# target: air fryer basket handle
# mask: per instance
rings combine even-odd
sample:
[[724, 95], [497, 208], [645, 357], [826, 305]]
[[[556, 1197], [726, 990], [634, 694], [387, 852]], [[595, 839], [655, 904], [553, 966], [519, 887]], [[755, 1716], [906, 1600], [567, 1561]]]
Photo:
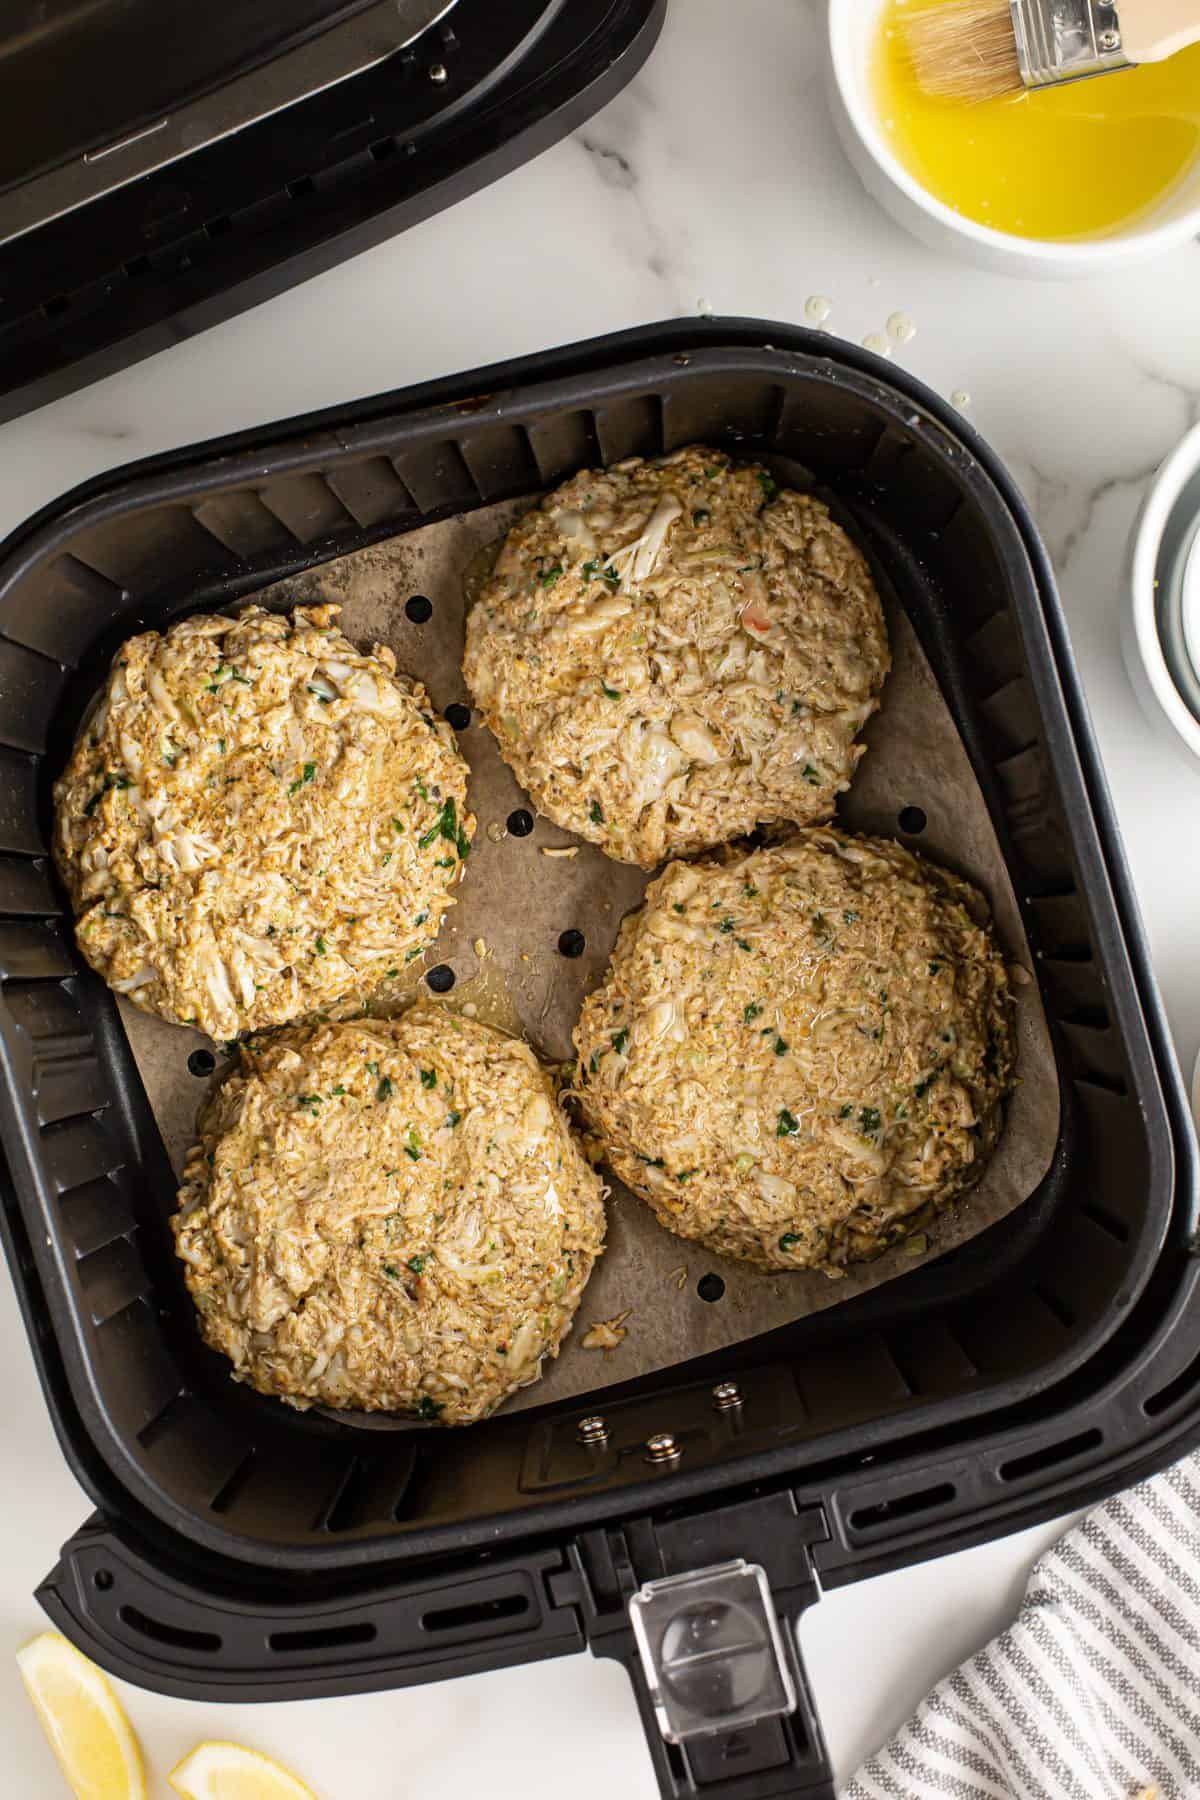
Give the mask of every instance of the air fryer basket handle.
[[[801, 1616], [821, 1595], [813, 1564], [813, 1548], [830, 1536], [823, 1507], [798, 1507], [793, 1493], [784, 1490], [669, 1519], [646, 1517], [580, 1535], [571, 1548], [571, 1572], [550, 1579], [551, 1594], [576, 1606], [593, 1653], [622, 1662], [629, 1673], [664, 1800], [772, 1800], [776, 1796], [799, 1796], [806, 1800], [834, 1800], [834, 1783], [824, 1739], [799, 1651], [797, 1629]], [[729, 1592], [719, 1585], [731, 1576], [762, 1588], [762, 1617], [773, 1624], [773, 1650], [795, 1695], [790, 1710], [674, 1743], [665, 1738], [629, 1608], [649, 1594]], [[661, 1687], [668, 1686], [665, 1634], [649, 1657], [659, 1661]], [[667, 1613], [686, 1618], [698, 1603], [680, 1599]]]
[[632, 1683], [663, 1800], [771, 1800], [797, 1796], [799, 1800], [835, 1800], [835, 1786], [823, 1735], [796, 1644], [798, 1617], [780, 1621], [793, 1650], [798, 1705], [791, 1714], [733, 1731], [695, 1738], [683, 1745], [670, 1744], [662, 1737], [640, 1659], [631, 1641], [625, 1647], [593, 1645], [594, 1652], [623, 1662]]

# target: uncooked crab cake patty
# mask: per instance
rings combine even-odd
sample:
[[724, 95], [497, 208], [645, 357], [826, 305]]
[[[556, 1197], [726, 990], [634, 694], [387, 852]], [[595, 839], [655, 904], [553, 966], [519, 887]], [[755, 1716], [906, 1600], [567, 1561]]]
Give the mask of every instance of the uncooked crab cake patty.
[[1000, 1130], [1004, 1101], [1014, 1082], [1014, 1028], [1006, 965], [986, 925], [986, 905], [969, 883], [889, 842], [816, 827], [788, 842], [717, 866], [673, 864], [649, 887], [644, 907], [624, 922], [604, 984], [586, 1000], [575, 1036], [583, 1107], [615, 1173], [650, 1205], [667, 1228], [720, 1254], [772, 1269], [820, 1269], [834, 1275], [853, 1261], [873, 1257], [948, 1206], [980, 1177]]
[[279, 1024], [379, 984], [433, 940], [470, 846], [466, 765], [420, 683], [397, 674], [390, 648], [359, 652], [333, 624], [338, 608], [318, 605], [283, 617], [252, 606], [235, 620], [203, 614], [129, 640], [118, 653], [99, 703], [84, 723], [56, 793], [55, 855], [75, 907], [79, 948], [108, 984], [146, 1010], [221, 1038]]
[[779, 487], [765, 469], [697, 446], [656, 461], [635, 460], [575, 476], [513, 528], [468, 618], [464, 669], [475, 702], [506, 760], [541, 812], [617, 858], [644, 867], [730, 841], [763, 823], [828, 820], [862, 753], [857, 737], [876, 706], [890, 662], [883, 611], [864, 558], [818, 499]]
[[459, 1425], [481, 1418], [540, 1374], [543, 1359], [557, 1355], [605, 1237], [603, 1187], [571, 1136], [550, 1080], [527, 1045], [430, 1002], [396, 1019], [297, 1027], [243, 1054], [238, 1068], [215, 1092], [200, 1118], [198, 1143], [188, 1159], [173, 1229], [206, 1342], [229, 1357], [235, 1377], [295, 1405], [401, 1412]]

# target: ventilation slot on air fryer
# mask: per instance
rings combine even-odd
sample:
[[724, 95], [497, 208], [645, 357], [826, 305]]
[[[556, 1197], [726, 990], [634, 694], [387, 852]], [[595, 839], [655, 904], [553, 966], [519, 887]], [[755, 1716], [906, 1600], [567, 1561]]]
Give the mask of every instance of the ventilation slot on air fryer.
[[150, 1617], [131, 1605], [122, 1605], [119, 1610], [119, 1619], [128, 1627], [153, 1642], [179, 1650], [215, 1655], [223, 1649], [223, 1639], [215, 1633], [194, 1631], [166, 1624]]
[[421, 1620], [422, 1629], [431, 1632], [461, 1630], [498, 1624], [506, 1620], [523, 1616], [532, 1609], [528, 1595], [521, 1591], [473, 1604], [441, 1609], [423, 1614]]
[[926, 1489], [882, 1500], [870, 1506], [857, 1509], [849, 1515], [849, 1526], [856, 1531], [863, 1532], [881, 1528], [900, 1520], [954, 1501], [957, 1491], [951, 1483], [943, 1483]]
[[1048, 1445], [1036, 1451], [1001, 1464], [998, 1471], [1001, 1479], [1007, 1481], [1020, 1480], [1098, 1448], [1103, 1443], [1103, 1433], [1099, 1428], [1093, 1429], [1054, 1445]]

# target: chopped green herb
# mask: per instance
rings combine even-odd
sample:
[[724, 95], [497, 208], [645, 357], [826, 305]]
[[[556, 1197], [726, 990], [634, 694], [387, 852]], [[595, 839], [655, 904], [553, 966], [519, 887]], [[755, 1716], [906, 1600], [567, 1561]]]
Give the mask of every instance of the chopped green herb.
[[402, 833], [406, 830], [403, 822], [394, 816], [391, 820], [392, 828], [398, 833]]
[[798, 1134], [800, 1129], [799, 1122], [785, 1107], [779, 1110], [776, 1136], [781, 1138]]
[[315, 1118], [316, 1114], [316, 1108], [322, 1104], [321, 1096], [315, 1094], [299, 1095], [297, 1101], [297, 1107], [308, 1110]]
[[778, 484], [772, 475], [764, 470], [759, 470], [756, 475], [762, 489], [765, 501], [769, 502], [774, 499], [778, 492]]
[[331, 1097], [344, 1097], [348, 1091], [343, 1084], [338, 1084], [331, 1092]]
[[732, 933], [735, 927], [735, 922], [732, 917], [727, 916], [720, 921], [719, 926], [719, 930], [724, 934], [728, 934]]
[[593, 1052], [589, 1060], [589, 1072], [595, 1074], [598, 1069], [598, 1052]]
[[424, 1420], [436, 1420], [441, 1414], [444, 1409], [444, 1404], [436, 1401], [428, 1396], [422, 1396], [417, 1408], [417, 1416]]
[[554, 565], [539, 575], [540, 583], [545, 590], [551, 587], [563, 573], [563, 565], [559, 563]]
[[462, 1114], [455, 1110], [451, 1110], [448, 1114], [445, 1123], [448, 1128], [453, 1129], [457, 1127], [461, 1120]]
[[673, 911], [677, 914], [682, 915], [686, 909], [684, 903], [673, 903]]
[[860, 1110], [859, 1119], [863, 1132], [868, 1135], [875, 1135], [879, 1132], [881, 1124], [881, 1115], [879, 1109], [871, 1107], [865, 1107]]
[[371, 1075], [378, 1078], [380, 1073], [380, 1067], [378, 1061], [372, 1061], [368, 1060], [366, 1063], [366, 1068]]
[[392, 853], [388, 851], [381, 860], [381, 866], [386, 867], [392, 859]]
[[230, 671], [233, 680], [243, 685], [253, 685], [252, 679], [236, 671]]
[[929, 963], [929, 974], [934, 977], [940, 972], [942, 965], [940, 962], [934, 961]]
[[597, 800], [593, 800], [589, 809], [589, 817], [594, 824], [599, 825], [604, 824], [604, 815], [600, 804]]
[[396, 978], [400, 972], [397, 967], [392, 967], [385, 971], [384, 979], [389, 980]]
[[774, 1049], [776, 1056], [781, 1057], [788, 1053], [789, 1047], [788, 1043], [780, 1037], [777, 1037], [775, 1042]]
[[917, 1084], [913, 1090], [915, 1098], [922, 1099], [937, 1079], [938, 1070], [934, 1070]]
[[306, 690], [315, 695], [320, 703], [327, 705], [331, 703], [331, 697], [322, 692], [322, 690], [314, 684], [309, 683]]
[[455, 865], [455, 858], [451, 857], [443, 857], [435, 860], [434, 866], [442, 868], [453, 868]]
[[384, 1075], [377, 1084], [376, 1095], [377, 1102], [382, 1103], [390, 1097], [393, 1091], [393, 1084], [390, 1077]]
[[664, 1159], [661, 1157], [651, 1158], [640, 1153], [635, 1153], [639, 1160], [646, 1164], [647, 1166], [660, 1169], [665, 1167]]
[[605, 697], [614, 700], [621, 698], [621, 691], [611, 688], [601, 679], [600, 685], [601, 690]]
[[304, 764], [302, 775], [292, 782], [289, 787], [289, 795], [293, 795], [304, 786], [313, 781], [316, 770], [316, 763], [311, 761]]
[[786, 1254], [790, 1253], [794, 1248], [802, 1242], [800, 1236], [794, 1233], [785, 1233], [779, 1240], [779, 1249]]
[[859, 917], [858, 912], [851, 910], [847, 910], [843, 912], [843, 921], [847, 924], [851, 924], [857, 921]]
[[612, 1041], [613, 1047], [618, 1055], [624, 1055], [629, 1039], [630, 1034], [628, 1028], [623, 1028], [613, 1036]]
[[418, 840], [419, 847], [423, 849], [431, 845], [440, 837], [454, 844], [460, 856], [464, 858], [469, 849], [469, 843], [459, 826], [455, 800], [451, 795], [444, 802], [433, 824]]
[[423, 1254], [413, 1256], [408, 1260], [407, 1266], [410, 1271], [418, 1276], [423, 1274], [429, 1258]]
[[103, 795], [111, 789], [122, 791], [130, 788], [135, 784], [127, 777], [110, 771], [105, 777], [101, 786], [89, 801], [84, 809], [85, 814], [90, 815], [98, 804]]
[[839, 1111], [839, 1118], [846, 1119], [852, 1116], [854, 1110], [852, 1105], [847, 1103], [842, 1105]]
[[419, 776], [414, 779], [413, 785], [419, 797], [427, 802], [430, 798], [429, 794], [424, 782], [423, 777]]
[[807, 762], [802, 772], [804, 780], [811, 785], [819, 785], [820, 781], [820, 775], [816, 768], [810, 763]]
[[697, 528], [708, 521], [710, 517], [710, 513], [708, 509], [701, 508], [693, 511], [692, 517], [693, 525]]
[[406, 965], [424, 953], [425, 946], [417, 946], [406, 953], [404, 960]]
[[759, 891], [753, 884], [745, 883], [743, 890], [745, 897], [750, 898], [758, 897]]
[[162, 761], [169, 767], [174, 767], [177, 759], [177, 753], [168, 745], [164, 744], [162, 754]]
[[415, 1128], [410, 1125], [406, 1143], [404, 1147], [406, 1155], [415, 1162], [421, 1158], [420, 1140]]
[[230, 678], [231, 671], [223, 666], [218, 666], [214, 673], [213, 680], [207, 685], [206, 690], [210, 693], [216, 693], [221, 685]]
[[394, 1265], [388, 1264], [382, 1265], [384, 1274], [391, 1279], [395, 1280], [400, 1278], [400, 1272]]
[[763, 1008], [757, 1003], [749, 1003], [744, 1009], [743, 1016], [744, 1022], [748, 1024], [751, 1023], [761, 1015]]
[[414, 925], [418, 927], [422, 925], [428, 921], [429, 916], [428, 909], [417, 916], [414, 921]]
[[745, 952], [752, 953], [752, 945], [743, 938], [739, 937], [734, 940], [738, 947]]
[[319, 935], [315, 940], [315, 946], [317, 953], [322, 955], [326, 954], [328, 946], [324, 937]]
[[435, 1088], [437, 1084], [437, 1074], [436, 1070], [430, 1069], [423, 1069], [419, 1071], [421, 1085], [424, 1089], [431, 1090]]

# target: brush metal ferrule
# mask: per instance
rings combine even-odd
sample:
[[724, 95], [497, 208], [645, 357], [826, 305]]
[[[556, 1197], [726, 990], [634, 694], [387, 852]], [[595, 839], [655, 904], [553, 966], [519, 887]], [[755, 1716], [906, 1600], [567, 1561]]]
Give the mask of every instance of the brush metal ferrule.
[[1059, 84], [1134, 66], [1124, 53], [1117, 6], [1110, 0], [1011, 0], [1011, 11], [1020, 72], [1026, 87], [1035, 88]]

